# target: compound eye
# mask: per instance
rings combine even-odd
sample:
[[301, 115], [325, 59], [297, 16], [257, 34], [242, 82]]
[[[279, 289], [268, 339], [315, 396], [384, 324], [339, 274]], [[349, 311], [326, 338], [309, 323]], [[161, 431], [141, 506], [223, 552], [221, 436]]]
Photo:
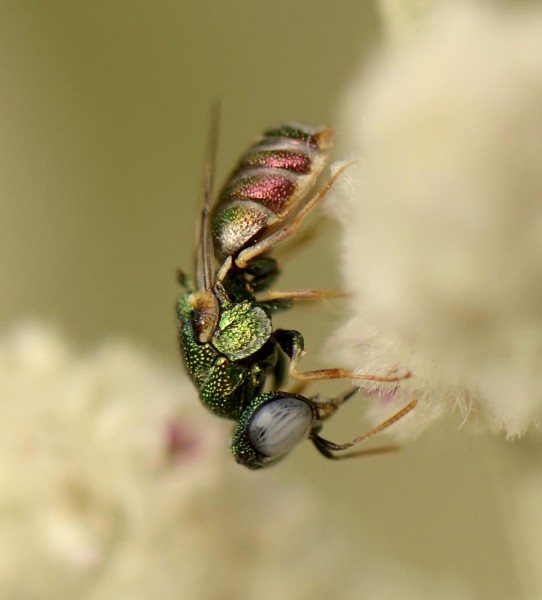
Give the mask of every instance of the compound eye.
[[255, 449], [267, 457], [276, 457], [289, 451], [307, 435], [313, 422], [313, 410], [307, 401], [295, 397], [285, 396], [268, 401], [261, 405], [255, 412], [250, 421], [248, 429], [248, 437]]

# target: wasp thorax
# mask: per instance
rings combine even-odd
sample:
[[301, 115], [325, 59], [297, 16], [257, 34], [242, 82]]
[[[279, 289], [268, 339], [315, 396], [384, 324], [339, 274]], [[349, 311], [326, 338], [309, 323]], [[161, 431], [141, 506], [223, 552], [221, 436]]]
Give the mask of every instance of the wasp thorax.
[[226, 357], [232, 361], [244, 359], [258, 351], [270, 338], [272, 330], [271, 321], [264, 311], [247, 300], [224, 309], [222, 313], [212, 341], [215, 348]]
[[256, 410], [251, 419], [248, 428], [248, 438], [256, 450], [267, 457], [277, 457], [289, 451], [307, 436], [311, 428], [314, 418], [312, 408], [306, 400], [291, 396], [283, 396], [264, 403]]

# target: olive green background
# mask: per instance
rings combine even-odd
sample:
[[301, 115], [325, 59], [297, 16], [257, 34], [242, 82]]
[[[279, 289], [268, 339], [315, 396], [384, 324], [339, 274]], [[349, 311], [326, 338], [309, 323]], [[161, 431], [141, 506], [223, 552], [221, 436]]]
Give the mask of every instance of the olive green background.
[[191, 266], [197, 201], [211, 104], [218, 99], [222, 102], [222, 121], [218, 168], [218, 181], [231, 169], [241, 150], [265, 127], [287, 118], [326, 124], [332, 121], [337, 95], [368, 44], [375, 38], [376, 26], [371, 3], [347, 3], [344, 10], [332, 4], [281, 0], [272, 2], [179, 0], [175, 1], [75, 1], [27, 2], [0, 2], [0, 84], [1, 172], [0, 266], [4, 292], [0, 297], [0, 318], [3, 326], [19, 315], [34, 314], [51, 318], [73, 337], [87, 343], [117, 332], [140, 341], [170, 358], [175, 346], [172, 307], [176, 293], [175, 268]]
[[[2, 330], [19, 317], [36, 316], [56, 323], [83, 348], [108, 337], [120, 335], [133, 340], [175, 365], [178, 361], [173, 310], [176, 295], [175, 268], [191, 266], [197, 202], [210, 109], [216, 98], [223, 103], [217, 173], [222, 180], [246, 144], [263, 128], [285, 119], [334, 125], [338, 99], [350, 77], [377, 42], [379, 27], [372, 1], [325, 2], [281, 0], [263, 3], [249, 0], [107, 1], [0, 1], [0, 207], [0, 271], [2, 275], [0, 314]], [[307, 443], [280, 468], [280, 476], [310, 484], [326, 509], [321, 518], [343, 518], [359, 545], [428, 575], [432, 579], [461, 579], [480, 590], [480, 597], [519, 598], [519, 586], [502, 501], [503, 474], [492, 463], [493, 443], [461, 435], [455, 422], [448, 430], [436, 429], [396, 457], [333, 464], [320, 459]], [[286, 264], [282, 287], [337, 287], [335, 231], [326, 232]], [[322, 358], [323, 341], [342, 312], [341, 303], [302, 309], [284, 316], [281, 325], [299, 328], [306, 336], [313, 361]], [[330, 426], [332, 440], [359, 433], [361, 420], [349, 413]]]

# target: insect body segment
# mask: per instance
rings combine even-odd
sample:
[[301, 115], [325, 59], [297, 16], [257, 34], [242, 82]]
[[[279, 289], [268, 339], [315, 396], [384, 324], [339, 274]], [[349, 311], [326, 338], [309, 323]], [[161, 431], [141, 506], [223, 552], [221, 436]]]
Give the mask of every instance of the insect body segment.
[[329, 297], [329, 292], [306, 290], [285, 292], [270, 290], [269, 286], [279, 275], [279, 264], [269, 254], [277, 244], [296, 233], [304, 218], [325, 195], [341, 172], [336, 172], [318, 193], [314, 191], [317, 178], [325, 166], [332, 143], [332, 131], [326, 128], [287, 124], [268, 131], [244, 155], [220, 194], [215, 206], [211, 206], [213, 168], [218, 124], [215, 112], [209, 144], [204, 180], [194, 278], [180, 274], [179, 281], [186, 291], [176, 303], [180, 350], [186, 371], [197, 389], [202, 403], [217, 416], [236, 421], [231, 450], [237, 462], [251, 469], [258, 469], [275, 463], [306, 438], [310, 439], [322, 455], [334, 459], [375, 452], [370, 450], [345, 454], [341, 452], [394, 423], [414, 408], [415, 400], [379, 426], [346, 444], [334, 444], [319, 436], [322, 425], [352, 393], [330, 400], [274, 389], [282, 386], [287, 375], [304, 383], [314, 380], [347, 378], [396, 383], [406, 376], [386, 377], [354, 374], [344, 369], [327, 369], [299, 372], [297, 366], [304, 353], [304, 337], [295, 330], [273, 329], [272, 316], [276, 311], [289, 308], [294, 301]]
[[232, 451], [238, 462], [252, 469], [261, 468], [275, 463], [300, 442], [309, 436], [312, 427], [317, 417], [314, 406], [310, 400], [299, 395], [282, 392], [270, 392], [254, 399], [244, 412], [235, 429], [232, 444]]
[[275, 226], [282, 224], [307, 196], [324, 167], [332, 144], [332, 131], [326, 128], [312, 128], [300, 125], [284, 125], [266, 132], [258, 142], [245, 154], [232, 174], [230, 179], [220, 194], [212, 215], [212, 230], [216, 257], [222, 261], [229, 256], [236, 257], [241, 250], [247, 247], [254, 238], [260, 238]]
[[[266, 345], [267, 339], [259, 338], [258, 348], [252, 354], [257, 354], [252, 361], [243, 362], [235, 359], [238, 344], [229, 345], [227, 340], [220, 339], [225, 330], [218, 329], [215, 333], [216, 344], [199, 342], [194, 326], [194, 311], [190, 301], [190, 293], [181, 296], [177, 304], [177, 314], [179, 330], [179, 346], [186, 370], [199, 392], [202, 403], [217, 416], [237, 420], [248, 402], [263, 390], [268, 369], [277, 363], [276, 351], [272, 344]], [[228, 358], [227, 353], [234, 358]]]

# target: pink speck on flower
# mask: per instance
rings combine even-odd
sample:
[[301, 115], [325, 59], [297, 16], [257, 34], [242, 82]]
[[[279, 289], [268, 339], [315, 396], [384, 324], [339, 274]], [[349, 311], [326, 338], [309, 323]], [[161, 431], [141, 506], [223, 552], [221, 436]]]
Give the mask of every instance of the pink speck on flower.
[[181, 420], [176, 420], [168, 423], [166, 434], [166, 451], [169, 458], [173, 460], [181, 460], [197, 456], [201, 446], [201, 437], [193, 425]]

